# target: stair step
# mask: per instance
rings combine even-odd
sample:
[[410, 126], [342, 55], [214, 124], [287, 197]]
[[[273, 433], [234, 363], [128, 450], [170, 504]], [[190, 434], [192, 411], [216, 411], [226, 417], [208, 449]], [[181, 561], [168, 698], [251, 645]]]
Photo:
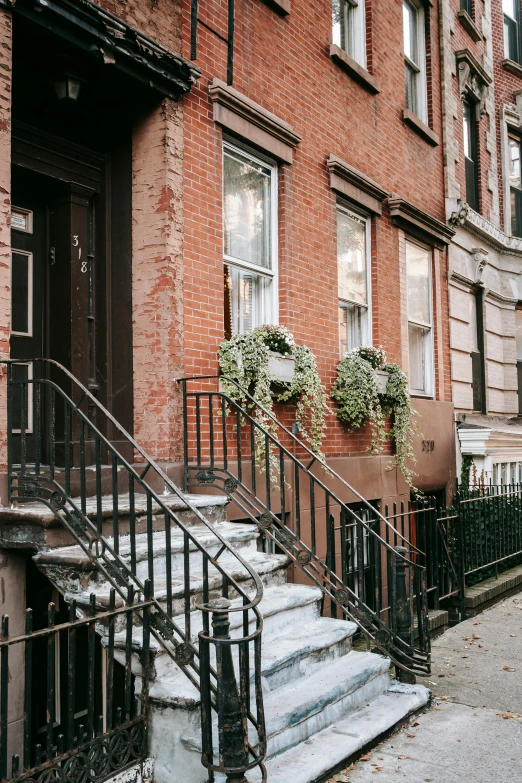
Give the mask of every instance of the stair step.
[[[315, 669], [307, 676], [300, 678], [298, 682], [291, 682], [272, 692], [264, 694], [264, 702], [268, 745], [267, 756], [272, 757], [306, 741], [312, 736], [366, 705], [387, 690], [390, 685], [389, 669], [390, 661], [385, 657], [371, 653], [350, 652], [346, 655]], [[185, 737], [183, 741], [185, 746], [201, 753], [200, 738]], [[164, 693], [166, 683], [154, 683], [151, 689], [151, 698], [156, 697], [156, 688]], [[256, 737], [250, 737], [251, 742], [256, 742]]]
[[[224, 522], [218, 522], [212, 526], [212, 531], [205, 525], [191, 526], [190, 531], [208, 553], [215, 555], [222, 544], [214, 534], [213, 529], [224, 538], [238, 551], [243, 555], [245, 550], [257, 551], [257, 541], [259, 533], [255, 525]], [[96, 566], [80, 546], [67, 546], [46, 551], [35, 556], [34, 560], [40, 567], [51, 566], [73, 567], [82, 571], [95, 570]], [[148, 555], [149, 547], [147, 534], [142, 533], [135, 536], [136, 570], [137, 576], [144, 580], [148, 575]], [[183, 531], [174, 525], [171, 529], [171, 561], [173, 570], [182, 568], [185, 544]], [[152, 548], [155, 561], [165, 560], [166, 552], [166, 540], [165, 531], [152, 533]], [[131, 542], [129, 536], [123, 536], [119, 542], [119, 555], [129, 566], [131, 557]], [[201, 571], [201, 555], [195, 543], [189, 539], [190, 564], [191, 568], [198, 567]], [[107, 543], [112, 548], [115, 540], [108, 536]], [[160, 566], [155, 573], [160, 574], [165, 573], [165, 568]]]
[[[348, 654], [351, 650], [351, 640], [358, 627], [353, 623], [329, 618], [318, 618], [302, 626], [293, 626], [282, 636], [266, 638], [263, 634], [261, 669], [265, 696], [291, 682], [307, 676], [318, 667]], [[185, 686], [186, 678], [169, 656], [164, 655], [155, 659], [155, 680], [160, 681], [164, 689], [169, 689], [171, 701], [179, 686], [183, 695], [183, 699], [187, 698], [190, 690], [194, 699], [199, 699], [197, 691], [190, 686], [188, 692]], [[123, 647], [124, 637], [122, 634], [118, 640], [118, 646]], [[211, 646], [211, 661], [214, 666], [214, 650]], [[251, 683], [254, 673], [251, 661]], [[237, 661], [237, 648], [234, 648], [234, 656]]]
[[[273, 555], [255, 551], [251, 553], [245, 559], [260, 578], [266, 587], [283, 583], [286, 577], [286, 570], [289, 560], [286, 555]], [[95, 594], [97, 605], [106, 609], [110, 600], [110, 584], [106, 581], [91, 580], [89, 586], [81, 588], [75, 593], [72, 588], [69, 574], [64, 574], [64, 592], [68, 598], [75, 598], [79, 606], [88, 605], [91, 592]], [[252, 582], [251, 576], [232, 553], [220, 556], [219, 562], [227, 575], [248, 590]], [[182, 571], [174, 571], [171, 578], [173, 606], [173, 615], [179, 615], [184, 611], [186, 590]], [[192, 572], [188, 591], [191, 597], [191, 609], [195, 610], [203, 590], [203, 574], [199, 569]], [[208, 582], [210, 599], [221, 597], [222, 577], [215, 569], [213, 574], [209, 568], [209, 578]], [[167, 603], [167, 583], [163, 574], [154, 580], [154, 597], [161, 603]], [[59, 567], [53, 566], [53, 581], [60, 586]], [[116, 606], [122, 605], [122, 599], [116, 595]], [[93, 576], [103, 576], [97, 571], [92, 571]], [[235, 597], [231, 588], [231, 597]]]
[[[266, 641], [283, 636], [286, 632], [291, 633], [293, 628], [307, 628], [318, 619], [322, 593], [318, 588], [290, 583], [266, 587], [259, 608], [263, 618], [263, 630], [262, 639]], [[197, 643], [198, 634], [202, 629], [202, 613], [197, 610], [191, 613], [191, 640]], [[231, 636], [237, 636], [242, 630], [242, 612], [230, 612]], [[152, 636], [149, 644], [157, 660], [162, 657], [170, 661], [170, 657]], [[142, 627], [134, 627], [133, 632], [133, 648], [137, 653], [142, 649]], [[117, 649], [125, 647], [125, 632], [115, 633], [115, 645]], [[185, 625], [183, 614], [173, 618], [177, 625], [184, 631]], [[243, 601], [236, 599], [231, 601], [231, 606], [239, 606]], [[66, 600], [78, 596], [66, 593]], [[250, 632], [254, 631], [254, 622], [251, 621]]]
[[[181, 498], [174, 494], [157, 494], [162, 503], [173, 511], [180, 514], [186, 523], [199, 524], [199, 519], [193, 515], [188, 503], [202, 512], [209, 521], [223, 521], [226, 507], [229, 501], [228, 496], [218, 495], [189, 494], [183, 493]], [[16, 520], [28, 522], [33, 521], [48, 525], [53, 523], [60, 524], [52, 510], [42, 503], [22, 503], [18, 506], [0, 507], [0, 520]], [[114, 500], [112, 495], [102, 495], [101, 515], [104, 520], [109, 520], [113, 517], [114, 505]], [[121, 519], [128, 518], [130, 514], [129, 493], [120, 493], [118, 497], [118, 515]], [[147, 499], [145, 494], [135, 494], [135, 500], [134, 507], [136, 516], [141, 517], [147, 514]], [[86, 499], [86, 514], [92, 521], [97, 519], [97, 496], [91, 496]], [[152, 506], [152, 512], [155, 516], [161, 511], [159, 505], [153, 501]], [[73, 497], [72, 501], [77, 507], [81, 507], [81, 497]]]
[[[368, 704], [312, 736], [302, 743], [267, 761], [268, 780], [272, 783], [312, 783], [325, 778], [368, 745], [376, 742], [378, 738], [428, 703], [430, 695], [428, 690], [422, 685], [408, 685], [392, 683], [385, 693], [378, 696]], [[262, 779], [257, 769], [248, 773], [250, 782], [257, 783]], [[224, 776], [216, 775], [216, 783], [224, 783]]]

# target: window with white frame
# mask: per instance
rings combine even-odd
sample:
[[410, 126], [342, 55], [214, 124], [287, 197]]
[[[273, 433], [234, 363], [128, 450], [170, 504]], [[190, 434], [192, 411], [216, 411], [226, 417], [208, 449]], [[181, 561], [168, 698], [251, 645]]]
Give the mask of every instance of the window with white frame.
[[333, 0], [333, 43], [337, 45], [362, 66], [366, 68], [366, 41], [365, 18], [365, 0]]
[[426, 248], [407, 239], [406, 245], [407, 306], [408, 312], [409, 360], [409, 387], [412, 394], [431, 396], [433, 392], [433, 335], [432, 312], [431, 259], [431, 251]]
[[353, 213], [338, 204], [337, 211], [337, 248], [338, 270], [339, 322], [339, 343], [340, 357], [343, 358], [347, 352], [359, 346], [371, 344], [370, 313], [370, 224], [368, 220]]
[[516, 62], [520, 62], [521, 51], [520, 46], [520, 0], [502, 0], [504, 35], [504, 49], [505, 57]]
[[224, 148], [224, 251], [225, 273], [225, 334], [229, 337], [235, 334], [247, 332], [264, 323], [274, 323], [277, 318], [277, 168], [226, 142]]
[[403, 26], [405, 73], [406, 106], [424, 122], [427, 123], [426, 55], [425, 36], [424, 30], [425, 20], [424, 7], [416, 0], [403, 0]]

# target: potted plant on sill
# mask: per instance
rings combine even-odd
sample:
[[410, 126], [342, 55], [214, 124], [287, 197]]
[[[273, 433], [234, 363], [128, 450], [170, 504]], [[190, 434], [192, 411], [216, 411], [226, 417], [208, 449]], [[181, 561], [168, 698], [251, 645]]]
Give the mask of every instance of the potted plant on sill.
[[[236, 335], [222, 343], [218, 351], [218, 357], [221, 370], [225, 377], [222, 382], [223, 390], [242, 407], [248, 403], [244, 394], [233, 384], [227, 382], [226, 378], [230, 378], [246, 390], [264, 408], [272, 414], [274, 401], [279, 403], [290, 402], [296, 404], [296, 422], [300, 432], [312, 450], [320, 459], [324, 459], [321, 450], [322, 441], [326, 427], [326, 415], [328, 411], [327, 394], [319, 375], [314, 355], [308, 347], [296, 345], [292, 334], [284, 326], [262, 325], [247, 333]], [[260, 424], [266, 429], [274, 431], [275, 427], [271, 419], [258, 409], [255, 414]], [[264, 452], [264, 437], [260, 432], [256, 448], [256, 455], [261, 465]]]
[[[370, 422], [373, 434], [369, 453], [379, 453], [387, 441], [392, 440], [396, 446], [393, 465], [399, 468], [408, 484], [416, 491], [413, 482], [414, 473], [406, 464], [415, 462], [412, 441], [414, 430], [413, 420], [415, 413], [411, 403], [406, 375], [398, 365], [386, 362], [386, 356], [383, 349], [363, 346], [352, 350], [339, 364], [337, 370], [337, 378], [333, 387], [331, 396], [338, 405], [336, 414], [338, 419], [355, 431]], [[388, 416], [391, 420], [391, 429], [386, 433], [385, 421]]]

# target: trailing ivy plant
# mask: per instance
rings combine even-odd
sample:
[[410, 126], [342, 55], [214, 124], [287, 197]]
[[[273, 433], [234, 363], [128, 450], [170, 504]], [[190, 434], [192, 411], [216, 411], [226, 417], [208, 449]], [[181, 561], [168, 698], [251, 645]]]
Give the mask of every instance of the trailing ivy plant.
[[[373, 435], [369, 452], [374, 453], [381, 451], [386, 441], [392, 439], [396, 448], [394, 463], [401, 471], [408, 484], [416, 491], [413, 485], [413, 472], [406, 463], [415, 461], [412, 442], [414, 431], [413, 419], [416, 414], [411, 404], [406, 375], [398, 365], [386, 362], [386, 357], [383, 349], [364, 346], [353, 350], [338, 365], [336, 379], [331, 396], [338, 405], [337, 418], [354, 430], [359, 429], [369, 422]], [[375, 370], [382, 370], [389, 374], [385, 394], [379, 394]], [[386, 433], [385, 420], [388, 416], [391, 420], [391, 429]]]
[[[301, 433], [319, 459], [324, 460], [321, 448], [326, 426], [326, 416], [328, 412], [327, 394], [319, 375], [314, 355], [308, 347], [296, 345], [293, 336], [286, 328], [281, 326], [263, 325], [245, 334], [236, 335], [222, 343], [218, 351], [219, 362], [224, 378], [222, 382], [225, 393], [243, 407], [247, 404], [246, 394], [225, 378], [230, 378], [246, 390], [262, 407], [272, 414], [274, 402], [296, 402], [296, 422]], [[269, 369], [269, 358], [272, 351], [295, 358], [295, 369], [292, 381], [288, 384], [280, 384]], [[256, 462], [263, 467], [265, 452], [265, 439], [263, 434], [256, 430]], [[277, 427], [264, 412], [256, 408], [254, 415], [261, 426], [273, 432]]]

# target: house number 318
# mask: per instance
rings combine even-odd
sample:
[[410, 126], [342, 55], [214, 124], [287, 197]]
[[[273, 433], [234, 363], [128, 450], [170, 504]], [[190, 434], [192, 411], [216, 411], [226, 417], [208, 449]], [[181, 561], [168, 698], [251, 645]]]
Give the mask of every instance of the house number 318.
[[423, 440], [422, 443], [422, 450], [426, 452], [430, 452], [434, 450], [435, 446], [435, 441], [433, 440]]
[[78, 259], [80, 262], [80, 268], [82, 273], [87, 273], [87, 261], [81, 261], [82, 250], [79, 244], [79, 235], [73, 235], [72, 243], [73, 247], [78, 249]]

